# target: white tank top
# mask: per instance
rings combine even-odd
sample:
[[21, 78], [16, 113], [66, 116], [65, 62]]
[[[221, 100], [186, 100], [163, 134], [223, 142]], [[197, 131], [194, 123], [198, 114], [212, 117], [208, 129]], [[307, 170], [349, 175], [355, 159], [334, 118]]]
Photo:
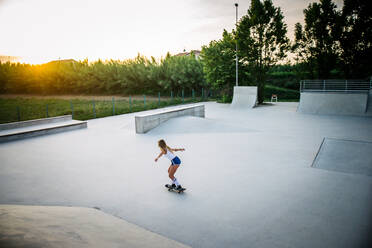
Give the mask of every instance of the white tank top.
[[172, 152], [167, 149], [166, 148], [167, 152], [165, 155], [164, 153], [165, 157], [166, 157], [170, 160], [172, 160], [176, 157]]

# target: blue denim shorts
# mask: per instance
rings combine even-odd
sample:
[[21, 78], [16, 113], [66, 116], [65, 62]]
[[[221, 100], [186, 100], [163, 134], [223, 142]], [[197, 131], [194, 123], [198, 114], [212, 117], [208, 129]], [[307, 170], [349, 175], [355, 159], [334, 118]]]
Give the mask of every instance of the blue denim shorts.
[[181, 163], [181, 161], [177, 155], [176, 157], [171, 160], [172, 165], [180, 165]]

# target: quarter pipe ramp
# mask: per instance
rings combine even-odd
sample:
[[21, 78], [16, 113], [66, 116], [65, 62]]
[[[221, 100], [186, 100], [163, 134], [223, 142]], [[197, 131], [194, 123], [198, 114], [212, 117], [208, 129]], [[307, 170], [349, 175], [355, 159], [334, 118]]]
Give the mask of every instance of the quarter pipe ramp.
[[257, 87], [255, 86], [235, 86], [234, 88], [233, 99], [231, 105], [231, 107], [236, 108], [252, 108], [256, 106], [257, 104]]
[[344, 115], [365, 116], [367, 111], [368, 93], [364, 92], [352, 93], [346, 93], [324, 92], [302, 92], [300, 97], [300, 101], [298, 109], [298, 112], [308, 114], [340, 115]]

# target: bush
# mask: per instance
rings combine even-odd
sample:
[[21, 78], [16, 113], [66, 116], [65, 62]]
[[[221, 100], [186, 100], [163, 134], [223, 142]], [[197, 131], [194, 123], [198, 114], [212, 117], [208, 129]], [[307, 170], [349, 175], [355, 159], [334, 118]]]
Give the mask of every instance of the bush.
[[221, 103], [231, 103], [232, 101], [232, 97], [228, 95], [222, 95], [221, 99], [216, 102]]
[[279, 100], [299, 100], [300, 96], [300, 92], [296, 90], [294, 90], [278, 87], [271, 85], [266, 85], [265, 88], [265, 99], [271, 99], [272, 94], [276, 94], [277, 95]]

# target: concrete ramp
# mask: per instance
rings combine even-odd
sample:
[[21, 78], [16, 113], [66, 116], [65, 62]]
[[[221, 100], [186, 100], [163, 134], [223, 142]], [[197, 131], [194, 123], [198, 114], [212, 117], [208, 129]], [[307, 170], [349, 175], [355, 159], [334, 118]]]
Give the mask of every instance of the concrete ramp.
[[302, 92], [300, 98], [300, 103], [298, 108], [298, 112], [309, 114], [339, 115], [366, 116], [368, 98], [369, 96], [368, 92], [345, 93], [339, 92], [340, 93], [332, 92]]
[[367, 108], [366, 113], [368, 116], [372, 116], [372, 90], [369, 90], [369, 93], [367, 103]]
[[345, 140], [329, 138], [324, 138], [317, 155], [313, 163], [312, 167], [333, 171], [356, 174], [360, 174], [368, 176], [372, 176], [372, 142], [359, 141], [349, 140]]
[[236, 108], [252, 108], [256, 106], [257, 102], [257, 87], [255, 86], [236, 86], [234, 87], [233, 100], [231, 104], [231, 107]]
[[154, 248], [190, 248], [190, 247], [147, 230], [123, 220], [94, 209], [78, 207], [40, 206], [0, 205], [0, 247], [24, 248], [39, 247], [59, 248], [63, 247], [76, 248], [115, 247], [124, 247], [141, 248], [145, 247]]

